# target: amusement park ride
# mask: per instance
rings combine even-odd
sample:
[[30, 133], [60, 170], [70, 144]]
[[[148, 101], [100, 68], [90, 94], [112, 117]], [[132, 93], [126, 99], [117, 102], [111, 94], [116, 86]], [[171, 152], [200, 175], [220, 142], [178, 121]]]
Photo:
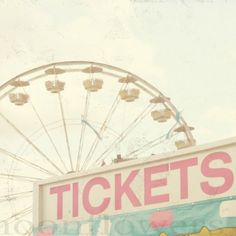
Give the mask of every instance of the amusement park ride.
[[[100, 63], [83, 61], [67, 61], [48, 64], [25, 72], [15, 77], [0, 87], [0, 127], [2, 131], [0, 137], [0, 151], [1, 155], [0, 179], [1, 183], [0, 196], [0, 218], [2, 234], [43, 236], [50, 235], [109, 235], [113, 236], [124, 235], [192, 235], [236, 235], [236, 223], [235, 202], [236, 188], [234, 179], [236, 172], [231, 167], [236, 161], [232, 158], [236, 151], [236, 140], [229, 140], [222, 143], [197, 147], [192, 134], [193, 127], [189, 126], [169, 98], [158, 89], [133, 73], [116, 67]], [[218, 212], [222, 208], [229, 213], [221, 219]], [[35, 221], [31, 225], [32, 215]]]

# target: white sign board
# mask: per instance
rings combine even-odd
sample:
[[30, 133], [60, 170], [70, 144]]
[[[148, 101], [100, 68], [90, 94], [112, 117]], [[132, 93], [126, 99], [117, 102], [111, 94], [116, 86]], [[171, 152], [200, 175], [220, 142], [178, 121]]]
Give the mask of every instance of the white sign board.
[[236, 138], [233, 138], [211, 144], [194, 147], [168, 154], [159, 156], [153, 156], [141, 160], [131, 161], [104, 167], [94, 170], [77, 174], [72, 174], [39, 182], [35, 184], [34, 195], [34, 223], [36, 227], [42, 222], [49, 222], [59, 223], [65, 221], [69, 222], [89, 219], [91, 216], [104, 215], [108, 216], [146, 210], [154, 208], [159, 208], [212, 199], [236, 195]]

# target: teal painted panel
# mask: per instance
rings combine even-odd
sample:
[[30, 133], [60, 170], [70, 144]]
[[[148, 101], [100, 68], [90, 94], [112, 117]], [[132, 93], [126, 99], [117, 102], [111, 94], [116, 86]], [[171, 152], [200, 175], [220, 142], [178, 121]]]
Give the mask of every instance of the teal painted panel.
[[[105, 217], [104, 216], [91, 218], [90, 220], [81, 222], [73, 222], [62, 224], [54, 225], [47, 229], [35, 229], [34, 234], [36, 236], [89, 236], [87, 235], [96, 236], [106, 235], [113, 236], [159, 236], [162, 232], [172, 236], [177, 235], [185, 235], [199, 232], [201, 228], [206, 227], [210, 230], [214, 230], [222, 228], [232, 227], [236, 227], [236, 217], [221, 218], [219, 214], [219, 209], [222, 202], [229, 200], [236, 200], [236, 196], [228, 198], [224, 198], [200, 202], [193, 204], [180, 205], [173, 207], [159, 209], [157, 208], [145, 211], [142, 211], [130, 214], [122, 214]], [[100, 223], [105, 220], [109, 220], [110, 224], [104, 229], [100, 229]], [[82, 226], [88, 222], [90, 226], [90, 232], [82, 232]]]

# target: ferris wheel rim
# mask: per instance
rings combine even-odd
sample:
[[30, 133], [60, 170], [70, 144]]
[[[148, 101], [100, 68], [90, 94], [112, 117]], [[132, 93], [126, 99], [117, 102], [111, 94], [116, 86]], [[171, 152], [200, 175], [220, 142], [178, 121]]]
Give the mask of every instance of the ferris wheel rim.
[[[71, 60], [67, 61], [64, 61], [54, 62], [42, 65], [26, 71], [15, 76], [0, 86], [0, 91], [10, 85], [10, 83], [20, 78], [36, 72], [47, 68], [59, 66], [80, 65], [89, 65], [98, 66], [114, 71], [125, 74], [130, 75], [146, 86], [150, 89], [155, 92], [159, 95], [163, 97], [166, 97], [158, 88], [154, 86], [150, 83], [139, 76], [129, 71], [116, 66], [111, 65], [103, 63], [92, 61], [84, 61]], [[181, 115], [178, 122], [179, 124], [184, 126], [186, 130], [186, 136], [188, 141], [193, 145], [195, 144], [195, 140], [189, 127], [182, 115]], [[165, 108], [166, 108], [170, 107], [174, 112], [175, 116], [178, 112], [178, 110], [172, 102], [168, 99], [167, 98], [164, 104]], [[6, 95], [10, 93], [8, 92], [14, 91], [15, 87], [13, 89], [7, 92], [2, 96], [0, 96], [0, 100]], [[47, 75], [45, 74], [42, 75], [36, 76], [36, 77], [32, 79], [39, 79], [43, 77]], [[134, 82], [135, 85], [145, 91], [145, 87], [141, 86]], [[114, 75], [116, 74], [107, 74], [109, 75], [114, 77], [118, 77]], [[155, 94], [151, 94], [151, 96], [155, 97], [156, 95]], [[64, 71], [67, 73], [70, 71], [66, 70]], [[105, 74], [107, 73], [102, 72], [101, 73]], [[26, 81], [31, 81], [31, 79], [30, 79]]]

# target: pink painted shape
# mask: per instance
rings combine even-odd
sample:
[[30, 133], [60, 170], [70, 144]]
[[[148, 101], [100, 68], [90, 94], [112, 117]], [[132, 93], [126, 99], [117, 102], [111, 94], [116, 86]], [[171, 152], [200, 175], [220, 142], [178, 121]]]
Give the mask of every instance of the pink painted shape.
[[[89, 199], [90, 194], [90, 190], [95, 186], [93, 185], [99, 185], [104, 189], [108, 189], [110, 188], [110, 184], [107, 179], [106, 179], [102, 177], [96, 177], [92, 179], [85, 185], [83, 195], [83, 204], [85, 209], [88, 213], [92, 215], [96, 215], [102, 213], [108, 206], [110, 202], [110, 198], [108, 197], [103, 199], [103, 202], [98, 206], [92, 206]], [[92, 197], [96, 197], [98, 196], [94, 196]]]
[[63, 217], [63, 196], [64, 192], [69, 191], [70, 191], [70, 184], [65, 184], [67, 185], [58, 186], [50, 188], [50, 194], [57, 194], [57, 219], [62, 219]]
[[74, 183], [73, 186], [73, 205], [72, 203], [73, 211], [73, 217], [78, 217], [79, 213], [78, 210], [79, 212], [79, 207], [78, 209], [79, 205], [78, 201], [79, 193], [79, 188], [78, 183]]
[[38, 235], [36, 236], [53, 236], [53, 230], [51, 229], [44, 229], [36, 234]]
[[170, 227], [172, 225], [173, 221], [173, 212], [171, 211], [164, 211], [162, 212], [157, 212], [151, 215], [150, 220], [149, 218], [149, 223], [152, 228], [157, 228]]
[[167, 180], [166, 178], [158, 179], [152, 179], [152, 175], [155, 174], [159, 173], [166, 172], [169, 170], [169, 166], [168, 164], [164, 164], [162, 165], [149, 167], [144, 169], [144, 179], [145, 187], [144, 200], [144, 204], [147, 205], [165, 202], [169, 202], [169, 194], [155, 195], [154, 197], [152, 194], [152, 189], [164, 186], [168, 185], [167, 184]]
[[230, 155], [228, 153], [222, 152], [214, 152], [216, 153], [212, 153], [207, 156], [206, 156], [201, 165], [201, 170], [202, 174], [206, 177], [215, 178], [222, 178], [224, 179], [224, 183], [222, 185], [218, 186], [211, 186], [209, 182], [207, 181], [201, 183], [201, 187], [203, 192], [209, 195], [213, 195], [220, 194], [224, 193], [228, 191], [232, 188], [234, 181], [234, 177], [235, 179], [233, 172], [229, 167], [227, 168], [214, 168], [210, 167], [211, 162], [218, 161], [216, 160], [220, 160], [225, 164], [232, 163], [232, 159]]
[[122, 199], [123, 195], [126, 195], [134, 207], [142, 206], [141, 205], [141, 203], [138, 198], [134, 191], [131, 189], [132, 183], [138, 174], [139, 172], [139, 170], [135, 170], [131, 172], [124, 182], [122, 182], [122, 175], [120, 174], [116, 174], [115, 177], [115, 210], [121, 210], [122, 208]]
[[175, 170], [178, 169], [180, 170], [180, 174], [181, 192], [181, 199], [188, 199], [188, 190], [189, 180], [188, 182], [189, 177], [188, 172], [189, 172], [189, 168], [197, 165], [198, 163], [198, 159], [196, 158], [190, 158], [192, 159], [187, 159], [179, 161], [177, 161], [173, 163], [171, 163], [171, 170]]

